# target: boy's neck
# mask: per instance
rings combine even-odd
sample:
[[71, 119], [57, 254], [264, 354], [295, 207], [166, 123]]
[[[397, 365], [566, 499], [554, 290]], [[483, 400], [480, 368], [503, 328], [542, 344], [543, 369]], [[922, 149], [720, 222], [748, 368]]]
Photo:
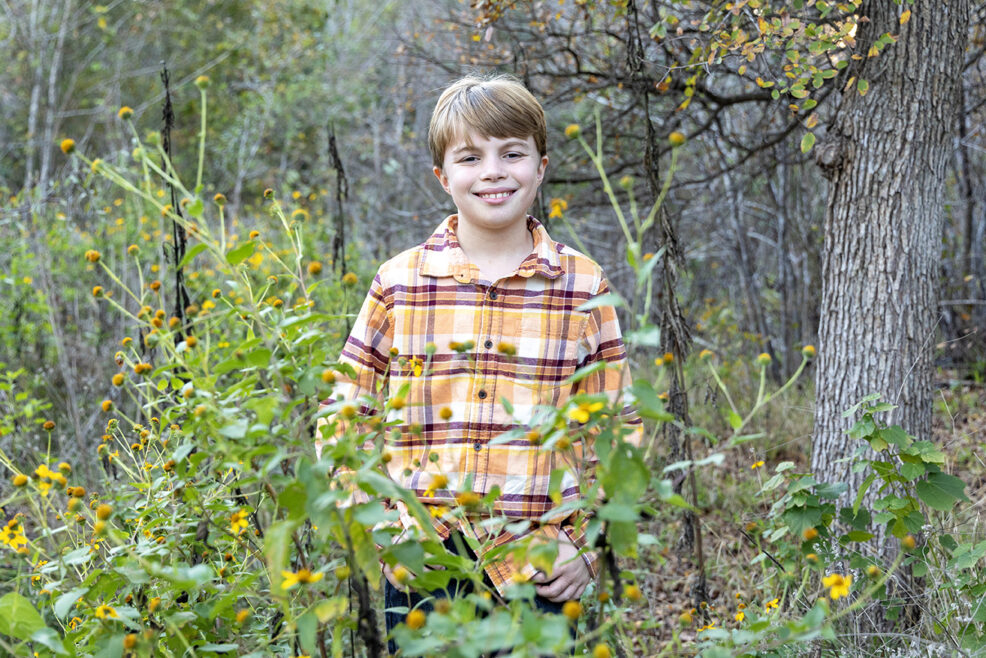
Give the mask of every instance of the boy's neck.
[[532, 252], [534, 241], [525, 216], [522, 220], [505, 227], [494, 230], [485, 229], [468, 222], [459, 221], [456, 230], [456, 236], [460, 246], [471, 263], [478, 267], [483, 278], [493, 282], [514, 273], [523, 261]]

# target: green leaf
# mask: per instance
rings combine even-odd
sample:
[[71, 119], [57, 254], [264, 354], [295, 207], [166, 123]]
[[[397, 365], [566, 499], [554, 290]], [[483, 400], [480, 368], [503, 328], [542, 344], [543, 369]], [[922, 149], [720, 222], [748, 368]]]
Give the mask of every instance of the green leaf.
[[229, 264], [234, 267], [241, 263], [253, 254], [256, 245], [252, 239], [237, 246], [228, 252], [226, 256], [226, 259]]
[[63, 620], [71, 610], [76, 601], [87, 593], [89, 589], [88, 587], [83, 587], [74, 589], [58, 597], [53, 607], [56, 617]]
[[640, 416], [662, 422], [670, 422], [674, 420], [674, 415], [664, 410], [664, 403], [660, 400], [651, 383], [642, 378], [633, 382], [630, 391], [634, 398], [636, 403], [638, 412]]
[[284, 520], [273, 524], [268, 528], [264, 538], [264, 553], [268, 567], [272, 591], [281, 592], [280, 586], [282, 581], [281, 571], [286, 569], [290, 552], [290, 547], [293, 533], [299, 522], [292, 520]]
[[201, 216], [203, 212], [204, 208], [202, 200], [197, 198], [185, 207], [185, 211], [188, 215], [196, 218]]
[[198, 254], [207, 249], [207, 245], [204, 243], [198, 243], [191, 247], [185, 254], [179, 263], [177, 269], [181, 269], [188, 265]]
[[857, 90], [861, 96], [865, 96], [869, 89], [869, 85], [868, 81], [861, 79], [857, 80]]
[[729, 423], [733, 430], [738, 430], [742, 427], [743, 423], [742, 419], [739, 414], [732, 410], [730, 410], [728, 419]]
[[604, 306], [620, 307], [625, 305], [623, 298], [619, 295], [615, 293], [604, 293], [606, 294], [597, 295], [580, 305], [576, 310], [581, 311], [587, 311]]
[[912, 481], [920, 477], [925, 474], [926, 470], [924, 464], [915, 464], [906, 462], [901, 464], [899, 471], [902, 477], [909, 481]]
[[28, 599], [18, 592], [12, 591], [0, 598], [0, 633], [21, 640], [28, 640], [37, 631], [46, 627], [41, 616]]
[[69, 655], [59, 634], [51, 628], [45, 627], [32, 634], [31, 641], [41, 644], [54, 652], [58, 655]]
[[959, 501], [969, 501], [964, 492], [965, 484], [961, 479], [941, 472], [930, 474], [927, 479], [918, 482], [916, 486], [918, 496], [927, 506], [940, 511], [949, 511]]
[[858, 440], [867, 438], [877, 430], [876, 425], [872, 417], [868, 413], [858, 420], [848, 432], [850, 438]]
[[660, 326], [649, 324], [638, 329], [629, 331], [624, 334], [625, 342], [634, 345], [644, 347], [658, 347], [660, 344]]
[[862, 500], [866, 492], [878, 475], [872, 471], [865, 479], [861, 485], [854, 500], [852, 510], [855, 515], [858, 511]]
[[816, 507], [795, 507], [785, 511], [782, 518], [794, 534], [800, 536], [806, 529], [814, 527], [821, 522], [821, 509]]

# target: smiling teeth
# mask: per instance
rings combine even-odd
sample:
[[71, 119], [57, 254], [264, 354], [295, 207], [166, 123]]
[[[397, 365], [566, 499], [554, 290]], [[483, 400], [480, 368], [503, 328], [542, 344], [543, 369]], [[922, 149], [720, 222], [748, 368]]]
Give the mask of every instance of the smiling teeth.
[[483, 194], [479, 194], [480, 197], [488, 199], [496, 199], [505, 198], [510, 196], [511, 192], [500, 192], [502, 193]]

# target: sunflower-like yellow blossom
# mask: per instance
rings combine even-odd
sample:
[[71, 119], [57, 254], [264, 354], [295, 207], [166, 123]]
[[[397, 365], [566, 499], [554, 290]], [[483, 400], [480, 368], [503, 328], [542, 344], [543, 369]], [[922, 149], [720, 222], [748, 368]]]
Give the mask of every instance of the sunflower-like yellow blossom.
[[292, 588], [296, 585], [304, 585], [316, 583], [321, 580], [325, 575], [321, 572], [312, 573], [309, 569], [304, 568], [296, 572], [282, 570], [281, 574], [283, 579], [281, 585], [282, 589], [287, 590]]
[[356, 274], [352, 272], [348, 272], [343, 275], [342, 280], [343, 285], [351, 286], [358, 283], [358, 278]]
[[832, 600], [836, 600], [842, 597], [848, 597], [850, 588], [852, 581], [852, 575], [850, 574], [845, 576], [835, 573], [821, 579], [823, 586], [830, 589], [829, 594]]
[[103, 604], [98, 606], [95, 612], [95, 616], [100, 619], [117, 618], [118, 614], [115, 609], [107, 605]]
[[408, 613], [405, 621], [407, 626], [412, 630], [418, 630], [425, 626], [427, 619], [426, 613], [419, 609], [414, 609]]
[[74, 140], [70, 138], [67, 138], [61, 141], [60, 146], [61, 150], [66, 154], [70, 154], [74, 152], [76, 145]]
[[566, 138], [571, 139], [577, 138], [581, 134], [581, 130], [579, 124], [568, 124], [564, 130], [564, 134]]
[[562, 608], [562, 614], [571, 621], [577, 621], [582, 614], [583, 610], [581, 605], [578, 601], [570, 600], [565, 602]]
[[588, 422], [592, 413], [601, 410], [604, 406], [604, 402], [583, 402], [576, 407], [568, 411], [568, 417], [578, 422], [583, 424]]
[[241, 534], [248, 526], [248, 512], [245, 508], [233, 513], [230, 518], [230, 532], [236, 535]]

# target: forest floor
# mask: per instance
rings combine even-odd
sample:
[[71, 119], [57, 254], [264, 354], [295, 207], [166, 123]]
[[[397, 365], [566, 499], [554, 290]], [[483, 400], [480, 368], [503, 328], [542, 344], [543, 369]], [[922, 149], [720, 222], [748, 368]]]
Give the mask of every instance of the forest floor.
[[[700, 474], [699, 487], [714, 491], [703, 506], [701, 522], [709, 610], [694, 610], [698, 571], [693, 549], [676, 550], [673, 543], [683, 535], [682, 514], [674, 513], [675, 520], [664, 519], [654, 523], [648, 530], [665, 541], [653, 559], [642, 559], [639, 563], [656, 565], [652, 572], [637, 575], [648, 604], [637, 611], [639, 633], [634, 638], [634, 655], [645, 656], [667, 651], [672, 655], [688, 655], [688, 644], [696, 639], [698, 628], [715, 620], [720, 628], [735, 627], [734, 617], [741, 602], [762, 607], [770, 596], [784, 597], [785, 592], [764, 592], [769, 570], [775, 568], [767, 559], [757, 564], [752, 562], [761, 550], [756, 544], [754, 524], [765, 519], [769, 508], [767, 503], [757, 504], [759, 484], [770, 476], [770, 467], [782, 460], [794, 461], [799, 472], [808, 472], [808, 441], [798, 440], [789, 443], [768, 461], [765, 477], [751, 478], [750, 464], [728, 459], [715, 470]], [[934, 442], [944, 448], [947, 458], [944, 470], [958, 476], [967, 484], [966, 493], [970, 502], [963, 503], [957, 517], [968, 521], [964, 531], [984, 534], [979, 520], [986, 503], [986, 384], [966, 381], [941, 389], [935, 405]], [[681, 614], [691, 612], [692, 623], [681, 623]], [[676, 629], [678, 633], [678, 643], [671, 641]]]

